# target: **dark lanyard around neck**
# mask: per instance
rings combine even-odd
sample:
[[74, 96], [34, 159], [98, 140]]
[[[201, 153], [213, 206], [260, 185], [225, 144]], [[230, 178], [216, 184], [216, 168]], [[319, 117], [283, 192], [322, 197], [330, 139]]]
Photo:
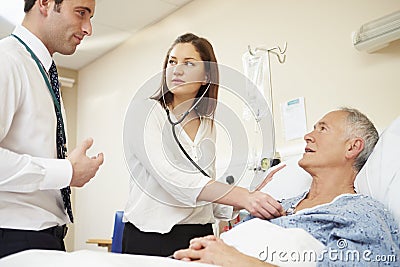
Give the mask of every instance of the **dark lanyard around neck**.
[[24, 45], [28, 52], [29, 52], [36, 63], [49, 90], [52, 96], [54, 104], [60, 113], [61, 117], [62, 115], [60, 102], [57, 99], [51, 85], [46, 73], [42, 64], [38, 58], [34, 53], [27, 45], [26, 43], [17, 36], [13, 34], [10, 35], [14, 37], [20, 42], [20, 43]]
[[[27, 46], [25, 42], [21, 40], [17, 35], [11, 34], [11, 36], [15, 37], [20, 43], [24, 45], [28, 52], [29, 52], [36, 63], [49, 90], [52, 96], [53, 102], [55, 106], [59, 112], [59, 114], [61, 121], [62, 132], [65, 134], [63, 118], [62, 117], [61, 103], [58, 101], [56, 97], [45, 70], [42, 64], [38, 58], [31, 49]], [[65, 141], [65, 136], [64, 139]]]

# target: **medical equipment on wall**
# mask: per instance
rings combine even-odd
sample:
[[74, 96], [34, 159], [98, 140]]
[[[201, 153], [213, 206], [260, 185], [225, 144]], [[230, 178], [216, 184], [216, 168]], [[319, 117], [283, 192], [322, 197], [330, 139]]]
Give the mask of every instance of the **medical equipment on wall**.
[[[271, 55], [276, 55], [279, 63], [283, 64], [286, 59], [287, 42], [285, 42], [283, 50], [281, 47], [277, 46], [269, 48], [256, 47], [253, 51], [249, 44], [248, 49], [242, 58], [244, 73], [253, 84], [248, 86], [248, 89], [255, 85], [265, 99], [263, 100], [258, 99], [257, 95], [251, 90], [247, 91], [249, 101], [249, 105], [253, 106], [255, 111], [254, 115], [257, 122], [261, 121], [266, 114], [265, 110], [268, 110], [272, 116], [272, 128], [270, 129], [272, 138], [272, 151], [262, 151], [260, 157], [255, 156], [254, 165], [252, 168], [255, 172], [265, 171], [270, 167], [275, 165], [280, 162], [276, 152], [275, 131], [273, 97], [272, 83], [271, 66]], [[252, 183], [251, 187], [255, 187], [258, 183], [256, 178]], [[267, 109], [260, 107], [267, 102], [268, 107]], [[244, 117], [248, 117], [248, 112], [245, 108]], [[258, 132], [258, 128], [256, 126], [256, 133]], [[267, 77], [268, 82], [264, 81]]]

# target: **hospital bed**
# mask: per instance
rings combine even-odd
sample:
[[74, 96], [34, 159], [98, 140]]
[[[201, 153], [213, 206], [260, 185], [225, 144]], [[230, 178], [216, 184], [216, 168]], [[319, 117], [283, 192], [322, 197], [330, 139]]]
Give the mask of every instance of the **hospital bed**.
[[151, 267], [163, 267], [167, 266], [176, 267], [186, 266], [197, 267], [206, 267], [211, 265], [196, 263], [190, 263], [162, 257], [133, 255], [126, 254], [110, 253], [98, 251], [82, 250], [68, 253], [60, 251], [44, 250], [27, 250], [4, 258], [0, 260], [0, 266], [5, 267], [27, 266], [32, 267], [69, 267], [73, 266], [92, 267], [126, 267], [130, 266]]
[[[357, 192], [374, 197], [385, 205], [387, 209], [392, 212], [400, 227], [400, 161], [398, 155], [400, 146], [400, 116], [382, 134], [373, 152], [359, 173], [354, 184]], [[189, 263], [161, 257], [129, 255], [85, 250], [67, 253], [61, 251], [28, 250], [0, 259], [0, 267], [14, 267], [15, 266], [47, 267], [47, 266], [191, 266], [191, 267], [212, 266], [200, 263]], [[263, 246], [268, 243], [268, 247], [274, 248], [278, 251], [282, 247], [290, 251], [304, 251], [305, 250], [321, 251], [323, 248], [322, 244], [302, 229], [277, 229], [279, 227], [266, 221], [255, 219], [233, 228], [222, 236], [226, 243], [236, 246], [236, 248], [244, 253], [260, 258], [259, 252], [265, 248]], [[266, 191], [273, 195], [276, 199], [293, 196], [296, 192], [290, 190], [302, 190], [302, 187], [308, 186], [311, 178], [299, 168], [295, 162], [288, 162], [288, 167], [277, 173], [267, 187]], [[248, 232], [256, 228], [265, 234], [265, 238], [258, 244], [252, 239], [249, 242], [243, 237], [249, 236]], [[288, 181], [292, 181], [292, 187], [286, 187]], [[293, 179], [296, 179], [293, 187]]]

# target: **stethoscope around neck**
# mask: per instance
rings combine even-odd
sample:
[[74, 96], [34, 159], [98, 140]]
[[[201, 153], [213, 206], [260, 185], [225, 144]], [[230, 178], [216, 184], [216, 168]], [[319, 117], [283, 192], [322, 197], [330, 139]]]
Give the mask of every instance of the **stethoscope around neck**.
[[178, 138], [176, 134], [175, 127], [176, 126], [182, 122], [197, 106], [204, 97], [207, 92], [209, 88], [211, 83], [208, 83], [208, 85], [201, 96], [197, 99], [195, 103], [184, 113], [183, 114], [181, 118], [176, 121], [176, 122], [172, 121], [170, 114], [170, 111], [166, 103], [164, 95], [164, 86], [162, 86], [162, 96], [168, 120], [171, 125], [173, 136], [175, 140], [175, 141], [180, 149], [191, 163], [194, 166], [206, 177], [210, 177], [190, 156], [187, 152], [183, 147]]

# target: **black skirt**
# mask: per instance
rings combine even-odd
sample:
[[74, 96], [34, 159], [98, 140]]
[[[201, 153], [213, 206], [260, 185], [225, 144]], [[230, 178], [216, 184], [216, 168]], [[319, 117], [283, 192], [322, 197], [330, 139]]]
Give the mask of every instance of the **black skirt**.
[[196, 237], [201, 237], [213, 234], [212, 224], [211, 223], [203, 225], [199, 224], [189, 224], [175, 225], [169, 233], [162, 234], [155, 232], [142, 232], [130, 222], [125, 223], [122, 244], [122, 253], [142, 255], [163, 256], [171, 256], [176, 250], [188, 248], [190, 240]]

